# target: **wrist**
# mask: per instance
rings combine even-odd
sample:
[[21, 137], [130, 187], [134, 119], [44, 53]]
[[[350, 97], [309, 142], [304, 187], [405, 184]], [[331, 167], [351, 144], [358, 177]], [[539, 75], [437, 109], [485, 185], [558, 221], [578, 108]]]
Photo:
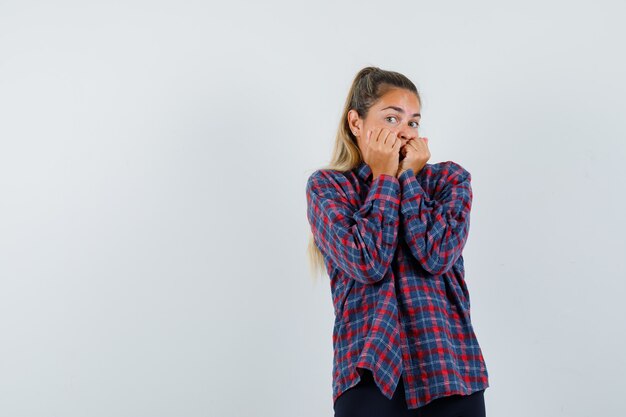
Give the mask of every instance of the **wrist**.
[[394, 176], [394, 172], [384, 171], [377, 172], [379, 171], [374, 172], [374, 170], [372, 173], [373, 177], [371, 178], [376, 179], [378, 176], [383, 175], [387, 175]]

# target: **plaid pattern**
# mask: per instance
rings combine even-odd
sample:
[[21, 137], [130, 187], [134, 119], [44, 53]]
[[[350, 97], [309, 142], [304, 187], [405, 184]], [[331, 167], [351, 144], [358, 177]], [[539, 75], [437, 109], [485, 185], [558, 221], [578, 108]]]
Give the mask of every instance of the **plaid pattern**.
[[470, 173], [453, 161], [434, 164], [427, 164], [418, 174], [408, 169], [399, 178], [384, 174], [372, 181], [371, 168], [362, 161], [356, 169], [345, 172], [333, 170], [316, 170], [308, 179], [306, 188], [307, 216], [316, 244], [322, 252], [329, 277], [335, 316], [332, 340], [334, 349], [333, 372], [333, 404], [344, 391], [360, 382], [360, 367], [372, 370], [376, 385], [390, 400], [403, 374], [408, 409], [418, 408], [437, 398], [454, 394], [467, 395], [489, 387], [486, 365], [470, 319], [470, 298], [464, 278], [463, 248], [468, 237], [472, 194]]

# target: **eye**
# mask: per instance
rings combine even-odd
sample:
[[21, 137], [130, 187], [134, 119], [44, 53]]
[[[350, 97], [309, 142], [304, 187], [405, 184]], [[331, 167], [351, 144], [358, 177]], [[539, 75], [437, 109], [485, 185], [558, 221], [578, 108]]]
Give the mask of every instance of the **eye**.
[[389, 116], [385, 118], [386, 120], [391, 119], [396, 119], [396, 117], [394, 116]]
[[412, 127], [418, 128], [416, 127], [419, 127], [419, 123], [417, 122], [412, 122], [410, 123], [414, 123], [416, 124]]

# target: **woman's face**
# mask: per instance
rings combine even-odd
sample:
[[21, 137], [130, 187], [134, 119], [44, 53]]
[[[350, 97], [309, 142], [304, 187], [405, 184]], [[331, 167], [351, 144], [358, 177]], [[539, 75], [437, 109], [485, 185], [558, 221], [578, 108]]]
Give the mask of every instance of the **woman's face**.
[[421, 118], [420, 111], [420, 104], [416, 94], [409, 90], [398, 88], [393, 88], [381, 97], [370, 109], [365, 119], [361, 119], [355, 110], [350, 110], [348, 114], [349, 126], [357, 138], [358, 145], [363, 153], [368, 130], [374, 131], [381, 128], [387, 128], [401, 140], [402, 144], [399, 157], [400, 160], [404, 158], [405, 151], [404, 147], [409, 140], [413, 138], [418, 138], [418, 132], [419, 122]]

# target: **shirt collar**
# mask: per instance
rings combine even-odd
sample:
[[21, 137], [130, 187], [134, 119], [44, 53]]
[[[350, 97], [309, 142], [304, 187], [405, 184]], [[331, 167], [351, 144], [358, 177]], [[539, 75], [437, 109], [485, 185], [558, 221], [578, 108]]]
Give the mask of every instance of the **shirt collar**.
[[367, 182], [370, 178], [372, 174], [372, 171], [369, 165], [363, 161], [362, 161], [357, 165], [356, 169], [356, 173], [362, 181], [363, 181]]
[[[367, 182], [371, 181], [372, 174], [373, 174], [371, 169], [369, 165], [363, 161], [361, 161], [354, 170], [358, 176], [362, 181]], [[422, 168], [416, 176], [418, 176], [425, 171]], [[426, 163], [424, 167], [429, 167], [431, 164]]]

